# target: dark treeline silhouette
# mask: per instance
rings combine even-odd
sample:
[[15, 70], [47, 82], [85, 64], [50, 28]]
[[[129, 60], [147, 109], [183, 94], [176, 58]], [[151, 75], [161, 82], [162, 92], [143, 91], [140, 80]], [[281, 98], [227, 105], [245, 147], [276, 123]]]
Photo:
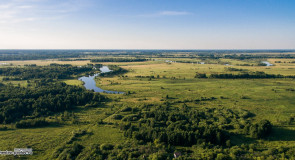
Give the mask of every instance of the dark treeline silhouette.
[[18, 128], [28, 128], [43, 127], [49, 125], [49, 123], [44, 119], [46, 118], [37, 118], [33, 119], [21, 120], [18, 122], [16, 122], [15, 127]]
[[62, 58], [57, 60], [62, 61], [85, 61], [90, 60], [92, 59], [80, 58], [69, 59], [67, 58]]
[[5, 76], [7, 76], [3, 78], [4, 82], [6, 80], [25, 80], [43, 78], [60, 79], [64, 79], [71, 78], [72, 75], [75, 75], [83, 73], [92, 71], [93, 67], [93, 65], [80, 66], [74, 66], [67, 64], [62, 65], [60, 64], [51, 64], [48, 66], [41, 66], [31, 65], [23, 67], [12, 67], [0, 68], [0, 75]]
[[290, 62], [282, 61], [275, 61], [275, 63], [295, 63], [295, 61], [288, 61]]
[[249, 71], [246, 69], [242, 69], [230, 67], [226, 67], [225, 70], [226, 71]]
[[91, 62], [140, 62], [147, 61], [147, 59], [139, 58], [100, 58], [98, 59], [92, 59]]
[[268, 54], [244, 54], [236, 55], [238, 54], [234, 54], [230, 55], [224, 55], [223, 58], [232, 59], [237, 59], [241, 60], [250, 59], [259, 59], [276, 58], [282, 58], [286, 59], [295, 58], [295, 55], [291, 54], [272, 54], [274, 55]]
[[35, 60], [46, 59], [65, 58], [78, 58], [84, 52], [82, 52], [79, 50], [0, 50], [0, 61], [20, 60]]
[[[295, 56], [289, 53], [295, 50], [0, 50], [0, 61], [21, 60], [30, 60], [53, 59], [60, 59], [71, 60], [68, 58], [76, 58], [76, 60], [84, 60], [91, 56], [99, 56], [109, 58], [109, 56], [113, 56], [120, 57], [120, 56], [124, 59], [123, 57], [128, 57], [137, 59], [154, 58], [190, 58], [213, 59], [217, 59], [224, 58], [244, 60], [245, 59], [255, 59], [278, 58], [294, 58]], [[270, 53], [281, 53], [279, 54], [268, 54]], [[133, 61], [122, 61], [125, 62], [135, 62]], [[119, 62], [113, 60], [110, 62]], [[104, 60], [99, 62], [105, 62]]]
[[278, 74], [279, 75], [273, 74], [268, 74], [264, 72], [262, 72], [256, 71], [258, 72], [242, 73], [238, 74], [224, 73], [216, 74], [218, 73], [213, 73], [208, 76], [204, 73], [196, 73], [195, 78], [208, 78], [225, 79], [259, 79], [276, 78], [295, 78], [295, 76], [293, 75], [286, 76]]

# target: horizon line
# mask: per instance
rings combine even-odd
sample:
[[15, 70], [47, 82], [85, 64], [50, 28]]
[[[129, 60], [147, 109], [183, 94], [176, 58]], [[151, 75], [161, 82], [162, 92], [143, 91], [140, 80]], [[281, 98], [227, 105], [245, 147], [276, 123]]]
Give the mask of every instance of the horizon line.
[[211, 50], [209, 51], [216, 50], [242, 50], [249, 51], [258, 50], [256, 51], [261, 50], [259, 51], [266, 50], [282, 50], [295, 51], [295, 47], [294, 49], [282, 49], [284, 48], [279, 49], [49, 49], [43, 48], [45, 49], [37, 48], [33, 49], [0, 49], [1, 50], [165, 50], [169, 51], [170, 50], [170, 51], [175, 50], [181, 50], [179, 51], [188, 50], [190, 51], [193, 50], [199, 51], [202, 50], [200, 51], [204, 50], [202, 51]]

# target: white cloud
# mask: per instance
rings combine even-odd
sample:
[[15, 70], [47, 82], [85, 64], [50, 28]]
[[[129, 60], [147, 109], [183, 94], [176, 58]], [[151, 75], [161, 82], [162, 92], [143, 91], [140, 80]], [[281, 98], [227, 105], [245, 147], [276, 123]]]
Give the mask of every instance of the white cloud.
[[40, 0], [8, 0], [4, 2], [0, 2], [0, 22], [2, 25], [5, 24], [19, 23], [31, 21], [44, 20], [51, 20], [56, 19], [63, 18], [71, 13], [79, 10], [79, 9], [84, 6], [80, 4], [84, 1], [80, 0], [69, 0], [57, 1], [53, 3], [52, 1]]
[[30, 5], [20, 5], [22, 6], [17, 6], [17, 8], [22, 9], [30, 9], [34, 7]]
[[0, 9], [5, 9], [10, 8], [11, 5], [9, 4], [3, 4], [5, 5], [0, 5]]

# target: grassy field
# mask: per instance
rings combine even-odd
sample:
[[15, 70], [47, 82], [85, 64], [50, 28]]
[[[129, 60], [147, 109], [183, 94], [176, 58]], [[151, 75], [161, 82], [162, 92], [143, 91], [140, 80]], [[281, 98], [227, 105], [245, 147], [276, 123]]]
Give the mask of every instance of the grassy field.
[[[62, 124], [54, 125], [54, 124], [48, 127], [37, 128], [27, 129], [13, 129], [13, 128], [6, 131], [1, 131], [0, 140], [1, 138], [0, 148], [1, 152], [6, 150], [11, 151], [15, 148], [33, 148], [34, 155], [30, 156], [21, 156], [22, 159], [52, 159], [52, 155], [56, 150], [56, 149], [65, 145], [70, 140], [74, 133], [80, 130], [84, 130], [88, 133], [74, 140], [82, 144], [85, 148], [89, 147], [93, 144], [111, 144], [116, 145], [124, 142], [126, 138], [125, 138], [120, 130], [112, 125], [101, 125], [97, 124], [98, 120], [101, 119], [103, 120], [108, 118], [113, 111], [106, 106], [101, 106], [101, 108], [96, 108], [86, 109], [80, 107], [73, 111], [79, 122], [79, 124], [71, 124], [70, 122]], [[7, 156], [0, 156], [0, 159], [13, 159], [13, 157]], [[53, 119], [57, 117], [54, 116], [53, 117], [49, 117], [49, 119]], [[4, 126], [10, 126], [8, 125], [1, 125]]]
[[[15, 130], [1, 131], [0, 139], [1, 138], [0, 150], [4, 151], [6, 150], [11, 151], [15, 148], [33, 148], [34, 155], [30, 156], [24, 156], [21, 158], [34, 159], [50, 159], [51, 156], [55, 149], [61, 146], [67, 142], [73, 134], [74, 131], [81, 129], [85, 129], [92, 134], [80, 137], [77, 139], [83, 146], [88, 147], [93, 143], [102, 144], [106, 143], [115, 144], [121, 143], [125, 140], [123, 136], [118, 129], [111, 126], [84, 125], [68, 125], [64, 126], [48, 127], [43, 128], [29, 129], [19, 129]], [[0, 159], [6, 159], [9, 157], [0, 156]]]
[[[209, 73], [224, 72], [225, 65], [197, 64], [176, 63], [144, 64], [145, 63], [139, 65], [123, 66], [122, 67], [130, 71], [123, 78], [118, 76], [107, 78], [101, 78], [96, 81], [102, 89], [113, 90], [135, 93], [128, 95], [128, 98], [122, 98], [121, 101], [128, 103], [161, 103], [161, 99], [165, 98], [166, 94], [173, 98], [172, 101], [176, 101], [185, 99], [190, 100], [194, 100], [201, 97], [214, 97], [218, 98], [214, 101], [207, 102], [200, 105], [205, 107], [218, 106], [233, 108], [241, 108], [249, 110], [257, 114], [257, 118], [262, 118], [271, 119], [275, 124], [288, 118], [291, 114], [295, 113], [295, 103], [293, 100], [295, 97], [295, 93], [285, 90], [295, 85], [294, 79], [257, 79], [253, 80], [247, 79], [236, 80], [226, 79], [198, 79], [194, 78], [196, 72], [205, 73]], [[272, 67], [236, 67], [255, 71], [263, 71], [274, 74], [278, 72], [282, 74], [291, 75], [292, 71], [286, 71], [278, 66], [274, 66]], [[159, 74], [159, 78], [152, 79], [146, 78], [138, 78], [135, 76], [153, 76], [157, 77]], [[190, 103], [192, 107], [197, 106], [193, 103]], [[292, 68], [295, 66], [288, 66]]]
[[83, 82], [79, 80], [75, 80], [69, 79], [70, 80], [65, 80], [64, 82], [69, 85], [73, 85], [82, 86], [83, 84]]
[[[268, 140], [261, 140], [257, 142], [261, 146], [278, 146], [283, 143], [287, 146], [295, 146], [295, 139], [293, 136], [295, 132], [295, 124], [286, 124], [290, 115], [295, 115], [295, 92], [287, 89], [294, 88], [295, 84], [294, 79], [200, 79], [194, 78], [196, 72], [209, 74], [214, 73], [229, 73], [224, 68], [231, 67], [253, 71], [262, 71], [270, 74], [295, 75], [295, 63], [274, 63], [279, 60], [289, 62], [291, 59], [269, 59], [267, 60], [276, 66], [227, 66], [223, 64], [202, 64], [180, 63], [167, 63], [163, 61], [131, 62], [127, 63], [102, 63], [105, 65], [118, 65], [127, 70], [127, 74], [110, 77], [100, 77], [96, 79], [98, 86], [105, 90], [122, 91], [130, 94], [105, 94], [110, 100], [104, 104], [97, 108], [79, 108], [73, 111], [78, 118], [80, 124], [68, 124], [32, 129], [13, 129], [5, 131], [0, 131], [0, 150], [11, 150], [18, 147], [30, 147], [34, 148], [34, 155], [29, 158], [38, 159], [48, 159], [55, 150], [69, 140], [75, 130], [84, 129], [91, 133], [81, 137], [77, 140], [86, 147], [93, 143], [110, 143], [115, 145], [124, 142], [126, 139], [118, 128], [113, 124], [118, 122], [111, 117], [124, 107], [129, 106], [134, 107], [146, 104], [163, 104], [163, 100], [168, 98], [170, 103], [176, 107], [181, 107], [184, 101], [190, 108], [215, 107], [248, 110], [256, 115], [255, 119], [269, 119], [275, 126], [274, 131]], [[90, 61], [72, 61], [74, 62], [49, 60], [41, 61], [12, 61], [6, 62], [15, 65], [33, 64], [42, 65], [47, 65], [51, 63], [63, 63], [77, 65], [87, 64]], [[255, 64], [252, 62], [224, 59], [220, 61], [232, 63], [232, 65], [239, 64]], [[215, 97], [215, 100], [196, 103], [193, 101], [202, 97]], [[78, 80], [69, 79], [64, 81], [68, 84], [81, 86], [82, 82]], [[26, 82], [16, 82], [12, 81], [11, 83], [26, 86]], [[108, 125], [100, 125], [96, 123], [101, 119]], [[156, 78], [143, 78], [138, 76], [153, 76]], [[1, 159], [10, 157], [0, 157]]]

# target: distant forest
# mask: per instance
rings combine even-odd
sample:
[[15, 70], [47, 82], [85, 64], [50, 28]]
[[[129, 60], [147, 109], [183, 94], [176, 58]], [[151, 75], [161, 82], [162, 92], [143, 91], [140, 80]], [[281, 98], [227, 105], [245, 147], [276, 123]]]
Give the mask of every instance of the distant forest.
[[260, 72], [256, 71], [258, 72], [240, 73], [240, 74], [222, 73], [217, 73], [211, 74], [208, 76], [204, 73], [196, 73], [195, 78], [208, 78], [225, 79], [256, 79], [273, 78], [295, 78], [295, 76], [293, 75], [286, 76], [278, 74], [268, 74], [264, 72]]
[[[154, 58], [158, 57], [165, 58], [194, 58], [198, 57], [212, 59], [226, 58], [231, 59], [237, 59], [244, 60], [242, 59], [265, 58], [295, 58], [295, 54], [288, 54], [295, 51], [295, 50], [0, 50], [0, 61], [23, 60], [32, 60], [51, 59], [70, 60], [67, 58], [75, 58], [78, 60], [82, 60], [90, 56], [114, 56], [114, 55], [118, 57], [122, 56], [127, 57], [136, 57], [141, 59], [148, 58]], [[271, 55], [266, 53], [280, 53]], [[257, 52], [260, 55], [256, 55]]]
[[67, 79], [72, 77], [72, 75], [76, 75], [79, 74], [92, 71], [92, 67], [91, 65], [87, 66], [83, 66], [79, 67], [70, 65], [68, 65], [50, 64], [50, 66], [37, 66], [31, 65], [23, 67], [14, 67], [0, 68], [0, 75], [5, 76], [7, 76], [3, 78], [4, 81], [9, 80], [25, 80], [42, 78], [59, 79]]

